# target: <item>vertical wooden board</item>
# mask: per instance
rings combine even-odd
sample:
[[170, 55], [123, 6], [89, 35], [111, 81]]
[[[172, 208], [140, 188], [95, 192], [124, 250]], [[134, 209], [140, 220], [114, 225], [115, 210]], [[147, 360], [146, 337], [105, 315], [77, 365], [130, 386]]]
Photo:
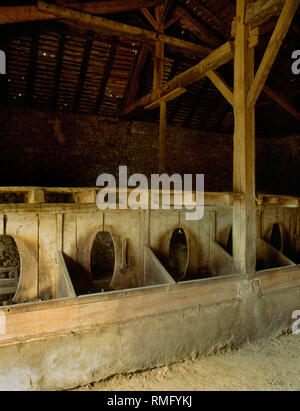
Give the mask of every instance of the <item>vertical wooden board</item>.
[[77, 241], [77, 216], [73, 214], [65, 214], [64, 216], [63, 229], [63, 250], [64, 254], [74, 260], [76, 259]]
[[39, 298], [43, 300], [51, 299], [56, 297], [56, 289], [58, 273], [57, 254], [57, 249], [56, 214], [40, 214], [39, 219]]
[[116, 212], [105, 212], [104, 217], [104, 231], [111, 231], [111, 233], [122, 238], [128, 238], [128, 260], [130, 272], [132, 277], [138, 283], [140, 282], [142, 273], [139, 273], [139, 269], [141, 266], [141, 261], [143, 261], [140, 251], [140, 244], [141, 242], [140, 233], [141, 215], [140, 211], [128, 210], [130, 211]]
[[233, 223], [233, 212], [232, 207], [220, 207], [215, 209], [216, 213], [216, 241], [224, 248], [226, 248], [227, 244], [228, 236]]
[[76, 239], [77, 245], [76, 262], [84, 269], [86, 273], [91, 273], [90, 264], [90, 256], [93, 243], [95, 237], [98, 232], [103, 231], [103, 213], [98, 211], [92, 213], [83, 213], [77, 215], [77, 230], [76, 228], [77, 241]]
[[20, 214], [7, 214], [6, 234], [13, 237], [16, 243], [20, 255], [21, 263], [20, 278], [19, 283], [15, 297], [14, 302], [18, 303], [35, 300], [38, 296], [38, 229], [39, 221], [37, 215], [29, 214], [24, 215]]

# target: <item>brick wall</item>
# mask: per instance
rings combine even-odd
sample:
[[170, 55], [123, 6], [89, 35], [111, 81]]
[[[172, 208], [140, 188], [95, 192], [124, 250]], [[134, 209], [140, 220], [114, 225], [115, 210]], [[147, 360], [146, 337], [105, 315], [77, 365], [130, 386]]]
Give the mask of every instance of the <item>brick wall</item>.
[[[97, 176], [102, 173], [110, 173], [116, 175], [119, 165], [127, 165], [129, 174], [138, 173], [149, 175], [158, 171], [158, 129], [156, 124], [136, 122], [111, 122], [99, 120], [97, 116], [48, 112], [17, 108], [4, 110], [0, 115], [1, 126], [0, 131], [0, 185], [17, 186], [23, 185], [36, 186], [95, 186]], [[205, 173], [206, 191], [232, 191], [232, 136], [224, 134], [201, 132], [169, 126], [167, 138], [167, 154], [166, 173]], [[298, 183], [299, 169], [298, 165], [299, 151], [299, 136], [285, 139], [257, 140], [258, 187], [260, 191], [279, 193], [282, 191], [299, 194]]]

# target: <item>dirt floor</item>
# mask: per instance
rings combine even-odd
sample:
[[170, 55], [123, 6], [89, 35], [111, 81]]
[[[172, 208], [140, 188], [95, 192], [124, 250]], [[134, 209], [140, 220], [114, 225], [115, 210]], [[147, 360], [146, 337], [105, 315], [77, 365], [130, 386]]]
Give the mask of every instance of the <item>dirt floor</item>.
[[236, 351], [205, 358], [201, 358], [158, 368], [153, 370], [126, 375], [115, 376], [106, 380], [83, 387], [75, 390], [102, 391], [140, 391], [151, 390], [166, 391], [237, 390], [287, 390], [300, 391], [300, 335], [296, 336], [288, 335], [247, 345]]

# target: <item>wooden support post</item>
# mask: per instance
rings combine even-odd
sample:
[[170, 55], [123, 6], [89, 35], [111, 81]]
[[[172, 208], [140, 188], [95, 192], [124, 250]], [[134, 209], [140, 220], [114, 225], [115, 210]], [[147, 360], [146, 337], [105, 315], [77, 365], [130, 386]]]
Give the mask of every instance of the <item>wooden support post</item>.
[[164, 63], [164, 42], [159, 39], [158, 39], [155, 46], [154, 68], [153, 91], [154, 89], [154, 91], [160, 88], [163, 84]]
[[247, 274], [247, 278], [252, 278], [256, 269], [256, 214], [255, 191], [255, 112], [254, 107], [249, 108], [247, 102], [247, 96], [254, 77], [254, 49], [249, 47], [248, 39], [249, 37], [249, 27], [244, 23], [247, 0], [237, 0], [237, 15], [235, 48], [234, 65], [234, 112], [235, 120], [234, 143], [234, 155], [233, 188], [235, 193], [240, 193], [244, 194], [244, 198], [240, 200], [235, 200], [233, 207], [233, 253], [235, 268], [237, 272]]
[[159, 173], [161, 174], [165, 172], [166, 172], [165, 167], [165, 155], [166, 135], [167, 120], [166, 113], [167, 102], [162, 102], [160, 105], [160, 122], [159, 143]]

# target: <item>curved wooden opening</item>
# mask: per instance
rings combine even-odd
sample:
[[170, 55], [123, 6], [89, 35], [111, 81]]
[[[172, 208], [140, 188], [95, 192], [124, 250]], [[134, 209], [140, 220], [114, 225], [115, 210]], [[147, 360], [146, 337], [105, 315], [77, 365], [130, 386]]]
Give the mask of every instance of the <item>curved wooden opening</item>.
[[16, 291], [19, 280], [20, 272], [20, 255], [15, 241], [12, 236], [4, 235], [0, 235], [0, 305], [7, 305], [11, 304]]
[[169, 269], [171, 274], [175, 281], [178, 281], [184, 278], [186, 274], [188, 266], [188, 243], [186, 235], [182, 228], [178, 228], [173, 231], [170, 242], [169, 251]]
[[115, 267], [115, 248], [112, 236], [107, 230], [103, 232], [98, 232], [95, 237], [92, 247], [91, 252], [91, 271], [93, 288], [93, 292], [100, 292], [109, 291], [111, 288], [111, 283], [114, 275]]

